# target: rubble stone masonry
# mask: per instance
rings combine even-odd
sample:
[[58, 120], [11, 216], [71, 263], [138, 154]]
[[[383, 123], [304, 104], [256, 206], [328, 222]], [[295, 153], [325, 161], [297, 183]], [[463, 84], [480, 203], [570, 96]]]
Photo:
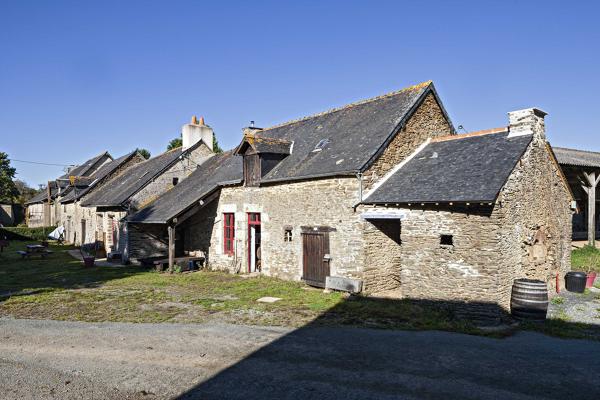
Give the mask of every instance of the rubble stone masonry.
[[[367, 223], [364, 233], [365, 243], [365, 265], [364, 269], [365, 291], [373, 294], [394, 292], [394, 296], [441, 301], [484, 303], [496, 304], [506, 311], [509, 311], [511, 290], [514, 279], [521, 278], [539, 279], [548, 283], [550, 295], [554, 294], [556, 273], [562, 279], [570, 267], [571, 223], [570, 194], [561, 177], [559, 167], [552, 159], [544, 141], [533, 141], [506, 183], [494, 205], [430, 206], [402, 208], [406, 215], [401, 224], [401, 245], [396, 244], [375, 221]], [[441, 235], [452, 235], [453, 245], [441, 245]]]
[[433, 94], [430, 93], [425, 99], [382, 153], [368, 169], [364, 174], [364, 189], [369, 189], [377, 181], [395, 166], [409, 156], [423, 143], [430, 138], [449, 135], [454, 133], [451, 124], [445, 117], [440, 106], [436, 100]]
[[[362, 252], [363, 247], [362, 230], [363, 222], [353, 208], [358, 199], [358, 178], [348, 177], [295, 182], [261, 187], [224, 187], [219, 197], [188, 221], [185, 233], [186, 247], [190, 250], [200, 250], [208, 254], [209, 265], [213, 268], [244, 272], [248, 270], [247, 252], [248, 218], [247, 212], [261, 212], [261, 234], [263, 273], [285, 279], [299, 280], [302, 276], [302, 247], [301, 226], [325, 226], [336, 229], [330, 233], [331, 275], [362, 278]], [[226, 211], [235, 213], [235, 235], [236, 251], [234, 255], [225, 255], [223, 249], [223, 215]], [[284, 236], [286, 228], [292, 228], [292, 241], [286, 243]]]

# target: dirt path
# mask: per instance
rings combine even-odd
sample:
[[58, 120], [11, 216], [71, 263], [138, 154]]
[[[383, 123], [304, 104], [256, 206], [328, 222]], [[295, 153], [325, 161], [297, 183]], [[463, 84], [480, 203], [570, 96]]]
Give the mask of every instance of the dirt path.
[[0, 385], [3, 399], [290, 399], [524, 399], [600, 399], [600, 381], [596, 378], [600, 372], [600, 342], [557, 339], [534, 333], [520, 333], [502, 340], [442, 332], [414, 332], [343, 328], [308, 327], [295, 330], [290, 329], [218, 324], [155, 324], [93, 323], [0, 319]]

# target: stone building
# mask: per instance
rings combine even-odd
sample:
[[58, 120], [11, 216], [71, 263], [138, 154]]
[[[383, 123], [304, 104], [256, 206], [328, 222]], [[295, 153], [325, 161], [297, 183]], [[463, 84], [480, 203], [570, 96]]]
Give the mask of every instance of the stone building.
[[508, 310], [512, 283], [517, 277], [546, 281], [553, 294], [557, 280], [562, 285], [565, 273], [570, 269], [572, 194], [545, 136], [543, 112], [536, 108], [509, 113], [510, 126], [472, 134], [448, 136], [429, 140], [390, 172], [365, 195], [359, 210], [367, 222], [364, 231], [366, 257], [363, 277], [366, 291], [392, 293], [406, 297], [442, 301], [461, 301], [499, 306]]
[[243, 273], [256, 272], [286, 279], [303, 280], [312, 285], [324, 286], [335, 281], [374, 295], [490, 304], [507, 309], [513, 279], [526, 277], [545, 280], [552, 288], [569, 268], [572, 195], [544, 134], [544, 113], [534, 108], [510, 113], [509, 127], [457, 136], [432, 83], [428, 82], [400, 91], [266, 129], [246, 128], [238, 148], [206, 160], [184, 183], [168, 191], [128, 218], [131, 226], [146, 233], [146, 256], [203, 254], [209, 267]]
[[57, 205], [56, 219], [57, 225], [65, 227], [64, 237], [67, 242], [79, 245], [87, 243], [98, 242], [101, 248], [112, 246], [114, 235], [113, 221], [103, 215], [96, 213], [94, 208], [81, 206], [81, 199], [100, 189], [111, 179], [136, 164], [144, 161], [143, 156], [136, 151], [134, 151], [104, 164], [97, 170], [92, 172], [89, 176], [80, 176], [74, 177], [72, 185], [58, 195], [55, 201]]
[[64, 194], [73, 189], [73, 185], [77, 184], [79, 188], [86, 187], [90, 181], [87, 177], [91, 176], [105, 164], [112, 161], [112, 157], [109, 153], [105, 151], [81, 164], [72, 168], [66, 173], [55, 180], [49, 181], [45, 190], [41, 192], [25, 203], [26, 209], [26, 222], [28, 227], [56, 226], [60, 221], [61, 208], [60, 203], [56, 200]]
[[[118, 253], [127, 262], [131, 257], [134, 261], [146, 254], [146, 233], [130, 229], [124, 218], [150, 203], [162, 194], [170, 190], [186, 179], [201, 164], [214, 155], [213, 150], [213, 131], [201, 118], [200, 122], [194, 117], [191, 123], [183, 126], [182, 131], [183, 146], [130, 166], [104, 183], [92, 193], [85, 195], [80, 202], [85, 217], [95, 220], [93, 233], [98, 237], [106, 238], [107, 252]], [[74, 210], [69, 210], [67, 205], [67, 213], [73, 215]]]

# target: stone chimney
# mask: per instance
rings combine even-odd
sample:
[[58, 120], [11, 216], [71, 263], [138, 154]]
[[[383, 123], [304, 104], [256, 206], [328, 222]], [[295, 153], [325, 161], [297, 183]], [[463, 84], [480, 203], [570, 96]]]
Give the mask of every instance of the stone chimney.
[[509, 121], [509, 138], [512, 137], [526, 135], [533, 135], [535, 140], [546, 141], [545, 128], [545, 123], [544, 118], [547, 114], [547, 113], [537, 108], [530, 108], [510, 112], [508, 113]]
[[203, 116], [200, 118], [200, 122], [194, 115], [189, 124], [185, 124], [182, 128], [182, 139], [183, 151], [195, 144], [201, 140], [209, 147], [212, 152], [213, 149], [213, 137], [214, 133], [212, 128], [205, 124]]
[[250, 125], [247, 127], [242, 128], [242, 132], [244, 136], [249, 135], [251, 135], [259, 132], [263, 130], [263, 128], [256, 127], [254, 121], [250, 121]]

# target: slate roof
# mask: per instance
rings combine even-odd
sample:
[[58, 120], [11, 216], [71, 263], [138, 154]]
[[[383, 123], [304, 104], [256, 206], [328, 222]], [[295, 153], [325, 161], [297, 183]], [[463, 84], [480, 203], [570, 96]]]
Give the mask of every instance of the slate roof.
[[70, 176], [86, 176], [90, 173], [93, 173], [92, 169], [95, 164], [103, 157], [108, 155], [110, 157], [109, 153], [105, 151], [94, 157], [88, 160], [82, 164], [75, 167], [72, 170], [56, 179], [63, 180], [68, 180]]
[[91, 190], [101, 181], [116, 170], [123, 164], [131, 159], [138, 151], [134, 151], [127, 154], [102, 165], [100, 168], [91, 175], [92, 181], [87, 187], [81, 188], [78, 190], [71, 190], [61, 198], [61, 203], [67, 203], [78, 199], [84, 196]]
[[368, 193], [363, 203], [370, 204], [393, 203], [475, 202], [494, 202], [509, 176], [533, 139], [531, 135], [508, 138], [508, 131], [481, 135], [457, 135], [454, 139], [433, 141], [428, 144], [372, 192]]
[[242, 157], [235, 156], [232, 150], [224, 153], [214, 155], [203, 163], [183, 181], [142, 209], [135, 214], [129, 217], [129, 221], [135, 223], [166, 223], [172, 218], [182, 213], [223, 185], [240, 183], [242, 179]]
[[113, 178], [101, 188], [87, 196], [81, 202], [82, 206], [120, 206], [141, 189], [155, 177], [161, 173], [170, 166], [181, 156], [187, 151], [179, 147], [132, 166], [124, 172]]
[[428, 93], [433, 93], [437, 97], [433, 84], [429, 81], [409, 88], [294, 121], [262, 130], [257, 135], [275, 140], [279, 139], [293, 142], [293, 152], [261, 179], [261, 183], [311, 178], [324, 176], [351, 175], [366, 168], [369, 162], [381, 151], [414, 109], [418, 106]]
[[600, 168], [600, 153], [598, 152], [587, 151], [565, 148], [553, 147], [553, 149], [558, 161], [562, 165], [567, 165], [585, 167]]
[[[93, 172], [92, 169], [97, 162], [105, 156], [111, 157], [108, 152], [105, 151], [86, 161], [82, 164], [73, 168], [70, 172], [62, 175], [55, 180], [50, 182], [51, 196], [54, 199], [58, 194], [58, 185], [64, 189], [68, 188], [70, 184], [69, 179], [70, 176], [85, 176], [89, 172]], [[44, 190], [43, 192], [39, 193], [31, 199], [24, 204], [26, 205], [33, 204], [47, 201], [47, 192]]]
[[243, 152], [247, 146], [251, 146], [257, 153], [286, 154], [290, 154], [291, 148], [293, 141], [268, 137], [267, 137], [258, 133], [252, 133], [250, 134], [245, 134], [242, 142], [235, 151], [235, 155], [243, 154]]

